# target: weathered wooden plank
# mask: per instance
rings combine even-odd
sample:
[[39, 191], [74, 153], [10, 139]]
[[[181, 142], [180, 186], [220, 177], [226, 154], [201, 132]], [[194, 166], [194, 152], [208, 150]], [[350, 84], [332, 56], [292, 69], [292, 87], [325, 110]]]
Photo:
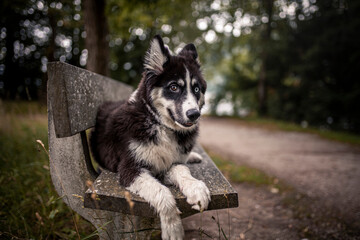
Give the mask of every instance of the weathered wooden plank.
[[[117, 175], [114, 173], [103, 171], [93, 184], [97, 196], [95, 201], [91, 196], [93, 191], [89, 189], [85, 192], [84, 203], [84, 207], [125, 213], [139, 216], [156, 217], [155, 211], [145, 200], [134, 194], [131, 194], [131, 200], [135, 203], [134, 207], [131, 211], [125, 197], [125, 189], [119, 185]], [[200, 146], [196, 146], [195, 151], [201, 154], [204, 159], [201, 163], [188, 165], [194, 177], [205, 182], [211, 193], [211, 201], [207, 209], [209, 210], [238, 207], [238, 196], [236, 191], [232, 187], [205, 152]], [[182, 218], [198, 213], [198, 211], [193, 210], [186, 200], [185, 196], [174, 186], [169, 186], [176, 199], [178, 208], [182, 213]]]
[[99, 105], [105, 101], [115, 101], [128, 99], [133, 91], [133, 88], [125, 84], [80, 68], [61, 62], [53, 62], [48, 64], [48, 84], [52, 85], [48, 94], [55, 96], [51, 102], [54, 116], [55, 131], [57, 137], [68, 137], [92, 127], [95, 125], [95, 118], [97, 111]]
[[[129, 218], [124, 215], [119, 213], [88, 208], [84, 208], [82, 199], [78, 196], [83, 196], [87, 188], [85, 183], [92, 178], [91, 174], [87, 166], [86, 150], [83, 146], [84, 140], [81, 132], [70, 137], [62, 138], [57, 138], [54, 129], [53, 110], [50, 103], [58, 96], [48, 96], [48, 129], [49, 151], [50, 156], [49, 161], [51, 179], [58, 194], [69, 207], [93, 224], [97, 229], [99, 239], [106, 240], [135, 239], [135, 235], [131, 233], [134, 228], [139, 229], [147, 229], [157, 227], [155, 219], [144, 217], [133, 217]], [[137, 239], [149, 239], [148, 236], [152, 231], [145, 231], [136, 234]]]

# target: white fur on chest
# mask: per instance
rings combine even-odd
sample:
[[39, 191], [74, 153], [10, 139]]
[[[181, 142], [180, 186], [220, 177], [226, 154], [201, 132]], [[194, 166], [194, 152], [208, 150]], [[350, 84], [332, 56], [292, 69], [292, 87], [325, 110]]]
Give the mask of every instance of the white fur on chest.
[[173, 133], [167, 129], [160, 127], [156, 127], [158, 132], [157, 139], [158, 139], [157, 144], [151, 143], [144, 143], [140, 141], [131, 141], [129, 145], [129, 149], [136, 161], [141, 161], [151, 166], [155, 172], [159, 172], [166, 171], [170, 168], [173, 163], [178, 162], [185, 163], [188, 154], [182, 154], [179, 146], [177, 142]]

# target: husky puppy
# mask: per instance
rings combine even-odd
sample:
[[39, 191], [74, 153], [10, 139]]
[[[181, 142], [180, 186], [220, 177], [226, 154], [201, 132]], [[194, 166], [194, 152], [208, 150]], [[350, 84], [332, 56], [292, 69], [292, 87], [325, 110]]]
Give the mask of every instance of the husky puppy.
[[105, 103], [99, 108], [96, 121], [96, 125], [91, 138], [92, 150], [95, 158], [102, 167], [119, 174], [120, 184], [129, 191], [142, 197], [156, 210], [160, 218], [163, 239], [183, 239], [184, 233], [180, 216], [174, 197], [166, 186], [162, 182], [176, 185], [186, 197], [192, 208], [200, 211], [207, 208], [210, 198], [210, 193], [207, 187], [203, 182], [192, 177], [188, 168], [184, 163], [201, 161], [201, 156], [192, 151], [198, 132], [198, 123], [201, 109], [204, 104], [204, 96], [207, 86], [200, 70], [200, 66], [196, 49], [193, 44], [186, 45], [177, 56], [171, 55], [169, 50], [164, 44], [160, 36], [155, 36], [150, 45], [145, 57], [143, 77], [137, 89], [126, 102], [111, 102]]

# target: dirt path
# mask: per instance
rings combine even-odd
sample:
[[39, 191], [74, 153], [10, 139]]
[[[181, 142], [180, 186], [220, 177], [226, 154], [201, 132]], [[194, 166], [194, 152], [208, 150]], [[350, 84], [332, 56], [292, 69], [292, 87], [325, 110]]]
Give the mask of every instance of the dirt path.
[[[329, 208], [337, 209], [347, 222], [360, 223], [360, 149], [349, 145], [323, 139], [315, 135], [303, 133], [276, 131], [250, 127], [241, 124], [237, 121], [228, 119], [204, 118], [201, 123], [200, 138], [200, 143], [204, 146], [213, 151], [221, 154], [235, 162], [253, 167], [262, 170], [270, 175], [275, 176], [284, 182], [292, 186], [299, 192], [313, 199], [317, 199], [318, 203]], [[238, 195], [249, 194], [249, 189], [240, 189]], [[271, 205], [276, 209], [276, 202]], [[240, 205], [244, 204], [240, 197]], [[291, 230], [288, 234], [292, 235]], [[272, 237], [268, 239], [277, 239]]]
[[[246, 184], [232, 184], [239, 194], [239, 207], [234, 209], [226, 210], [217, 210], [209, 211], [186, 218], [183, 222], [186, 236], [185, 239], [225, 239], [224, 235], [229, 239], [259, 239], [266, 240], [277, 239], [282, 240], [295, 239], [299, 239], [297, 231], [294, 227], [297, 221], [292, 218], [292, 212], [288, 209], [282, 206], [282, 196], [278, 194], [273, 194], [265, 188], [259, 188]], [[199, 227], [205, 231], [202, 235], [199, 232]], [[219, 226], [223, 231], [219, 232]]]

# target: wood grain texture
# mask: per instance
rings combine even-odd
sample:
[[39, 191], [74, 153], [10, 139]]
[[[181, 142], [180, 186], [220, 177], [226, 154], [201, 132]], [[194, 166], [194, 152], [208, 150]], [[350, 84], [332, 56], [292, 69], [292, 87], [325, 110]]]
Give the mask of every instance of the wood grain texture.
[[61, 62], [48, 63], [48, 84], [51, 84], [48, 95], [53, 96], [51, 102], [53, 109], [56, 137], [68, 137], [92, 127], [95, 125], [95, 119], [98, 107], [102, 103], [106, 101], [116, 101], [128, 99], [133, 90], [133, 88], [125, 84], [74, 66]]
[[[125, 198], [125, 188], [119, 186], [118, 177], [114, 172], [103, 171], [93, 184], [97, 196], [94, 200], [92, 197], [93, 190], [89, 189], [86, 191], [84, 199], [84, 206], [88, 208], [99, 209], [118, 212], [140, 216], [152, 217], [156, 217], [155, 210], [143, 199], [135, 194], [131, 194], [131, 199], [135, 204], [133, 209], [131, 210], [127, 201]], [[211, 193], [211, 202], [210, 202], [207, 210], [211, 210], [238, 207], [238, 197], [237, 193], [218, 169], [213, 162], [200, 146], [196, 146], [195, 151], [202, 155], [203, 161], [198, 164], [188, 164], [192, 175], [197, 179], [204, 181]], [[198, 213], [198, 211], [191, 209], [191, 207], [186, 201], [185, 197], [176, 186], [168, 186], [175, 197], [179, 209], [182, 213], [182, 218]]]

